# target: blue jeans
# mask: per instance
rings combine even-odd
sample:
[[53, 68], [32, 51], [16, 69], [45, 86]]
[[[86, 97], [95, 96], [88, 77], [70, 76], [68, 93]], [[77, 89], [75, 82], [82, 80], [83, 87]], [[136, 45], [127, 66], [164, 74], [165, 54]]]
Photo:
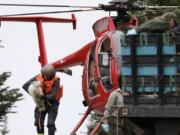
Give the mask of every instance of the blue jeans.
[[40, 133], [44, 133], [44, 123], [46, 115], [48, 114], [47, 126], [48, 128], [48, 135], [54, 135], [56, 130], [55, 123], [56, 118], [58, 113], [59, 102], [57, 101], [53, 101], [55, 102], [51, 102], [53, 103], [47, 107], [46, 106], [46, 110], [41, 112], [40, 113], [36, 107], [34, 113], [35, 121], [35, 125], [37, 128], [37, 132]]

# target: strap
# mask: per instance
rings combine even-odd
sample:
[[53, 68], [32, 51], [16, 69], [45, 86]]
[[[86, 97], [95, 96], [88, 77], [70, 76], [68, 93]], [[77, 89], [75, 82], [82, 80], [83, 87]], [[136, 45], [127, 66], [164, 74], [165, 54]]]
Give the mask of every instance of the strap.
[[122, 83], [124, 84], [123, 89], [124, 90], [126, 90], [126, 81], [125, 76], [122, 76]]
[[127, 46], [126, 43], [125, 39], [125, 35], [123, 34], [121, 38], [121, 45], [122, 47], [126, 47]]
[[144, 32], [140, 34], [140, 43], [141, 47], [143, 45], [148, 45], [148, 42], [147, 33]]
[[175, 82], [175, 78], [171, 75], [169, 79], [170, 91], [171, 93], [173, 90], [173, 85]]
[[169, 37], [170, 33], [168, 32], [166, 32], [162, 34], [163, 44], [164, 45], [169, 45]]
[[144, 77], [141, 77], [141, 82], [142, 92], [145, 92], [145, 88], [144, 81], [145, 83], [144, 78]]

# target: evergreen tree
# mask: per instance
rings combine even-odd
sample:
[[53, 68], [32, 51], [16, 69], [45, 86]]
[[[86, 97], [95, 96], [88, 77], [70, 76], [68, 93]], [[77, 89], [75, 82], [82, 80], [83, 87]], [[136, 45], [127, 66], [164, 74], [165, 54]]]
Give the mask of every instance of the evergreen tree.
[[9, 131], [7, 128], [7, 116], [5, 116], [4, 119], [1, 132], [2, 135], [5, 135], [10, 132]]
[[10, 72], [5, 72], [1, 74], [0, 75], [0, 125], [2, 129], [3, 127], [2, 134], [4, 135], [8, 133], [7, 128], [7, 114], [10, 113], [14, 113], [14, 111], [12, 111], [12, 108], [15, 107], [14, 104], [16, 102], [22, 100], [22, 95], [23, 94], [19, 93], [19, 89], [10, 89], [9, 86], [5, 86], [5, 84], [4, 84], [7, 79], [11, 76]]
[[[180, 9], [178, 8], [179, 9], [175, 8], [177, 9], [172, 8], [168, 8], [164, 9], [160, 8], [160, 9], [149, 10], [141, 11], [134, 12], [131, 14], [134, 14], [139, 18], [140, 24], [149, 19], [151, 19], [157, 16], [159, 16], [166, 12], [174, 12], [177, 16], [177, 22], [180, 23]], [[180, 6], [180, 0], [137, 0], [141, 3], [149, 6]]]

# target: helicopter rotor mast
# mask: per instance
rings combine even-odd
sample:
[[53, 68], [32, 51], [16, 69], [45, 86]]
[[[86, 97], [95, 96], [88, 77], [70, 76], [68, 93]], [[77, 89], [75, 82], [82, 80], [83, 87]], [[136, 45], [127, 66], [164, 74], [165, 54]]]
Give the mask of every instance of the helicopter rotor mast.
[[152, 6], [144, 5], [140, 3], [135, 0], [113, 0], [107, 5], [101, 4], [99, 5], [99, 9], [106, 11], [110, 11], [109, 12], [113, 11], [117, 12], [117, 16], [115, 17], [113, 17], [115, 22], [115, 23], [120, 24], [124, 23], [123, 22], [122, 20], [125, 18], [131, 17], [129, 15], [129, 11], [134, 11], [149, 10], [166, 9], [173, 9], [180, 8], [180, 6]]

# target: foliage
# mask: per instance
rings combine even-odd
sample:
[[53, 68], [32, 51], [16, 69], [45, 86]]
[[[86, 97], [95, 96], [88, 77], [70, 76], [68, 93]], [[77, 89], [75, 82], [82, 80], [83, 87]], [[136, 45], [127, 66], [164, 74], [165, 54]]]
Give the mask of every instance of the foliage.
[[[179, 5], [180, 7], [180, 0], [148, 0], [148, 4], [155, 5], [159, 5], [172, 6], [176, 5], [177, 7]], [[144, 1], [145, 0], [143, 0], [143, 1]]]
[[5, 116], [4, 119], [1, 132], [3, 134], [1, 135], [5, 135], [9, 133], [9, 130], [7, 128], [7, 116]]
[[[14, 104], [16, 102], [22, 100], [22, 95], [23, 94], [19, 93], [19, 89], [11, 89], [7, 86], [4, 86], [5, 84], [4, 85], [5, 81], [12, 75], [8, 72], [3, 72], [5, 73], [0, 74], [0, 126], [5, 128], [3, 130], [3, 135], [5, 135], [7, 132], [7, 126], [6, 128], [7, 120], [7, 114], [10, 113], [15, 113], [12, 110], [13, 107], [15, 107]], [[6, 125], [1, 125], [4, 124]]]
[[[96, 113], [92, 113], [90, 116], [89, 121], [90, 122], [88, 126], [87, 125], [88, 131], [88, 133], [89, 135], [95, 126], [97, 122], [98, 123], [102, 117], [102, 115]], [[107, 135], [108, 133], [101, 127], [98, 131], [96, 135]]]
[[[170, 9], [172, 8], [160, 9], [162, 8], [154, 10], [150, 9], [149, 11], [149, 9], [142, 11], [144, 12], [140, 11], [135, 12], [131, 13], [134, 14], [139, 18], [140, 24], [144, 22], [149, 19], [151, 19], [157, 16], [159, 16], [166, 12], [174, 12], [177, 16], [177, 22], [180, 23], [180, 9], [172, 9], [174, 8]], [[180, 6], [180, 0], [138, 0], [141, 4], [151, 6]]]

